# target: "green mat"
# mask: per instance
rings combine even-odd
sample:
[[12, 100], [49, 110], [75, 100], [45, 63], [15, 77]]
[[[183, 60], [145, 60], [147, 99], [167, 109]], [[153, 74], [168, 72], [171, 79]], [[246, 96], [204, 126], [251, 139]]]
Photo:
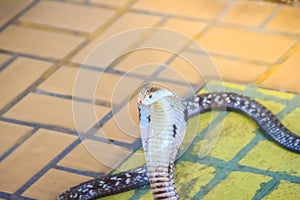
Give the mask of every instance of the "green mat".
[[[270, 140], [259, 130], [257, 125], [249, 118], [237, 113], [231, 112], [211, 112], [200, 115], [190, 120], [185, 142], [189, 148], [179, 158], [175, 166], [175, 175], [177, 190], [181, 199], [240, 199], [300, 199], [300, 155], [288, 151], [280, 147]], [[290, 129], [294, 132], [300, 135], [300, 96], [293, 94], [228, 83], [212, 82], [206, 86], [212, 91], [222, 91], [224, 85], [226, 91], [241, 93], [259, 101], [277, 115], [280, 120]], [[146, 187], [141, 189], [133, 190], [120, 194], [103, 198], [104, 199], [153, 199], [149, 187]], [[138, 166], [144, 162], [142, 151], [138, 150], [119, 167], [122, 171]], [[199, 154], [203, 149], [203, 143], [205, 137], [209, 143], [218, 139], [216, 144], [206, 157], [200, 159]], [[219, 133], [219, 127], [222, 131], [220, 138], [215, 135]], [[208, 92], [204, 87], [199, 93]], [[196, 129], [196, 135], [192, 144], [192, 138], [194, 135]]]

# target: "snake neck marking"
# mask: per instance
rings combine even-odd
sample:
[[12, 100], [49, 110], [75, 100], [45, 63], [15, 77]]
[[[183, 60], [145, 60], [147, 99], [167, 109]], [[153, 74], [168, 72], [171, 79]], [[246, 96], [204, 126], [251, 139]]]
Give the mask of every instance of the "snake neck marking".
[[[189, 118], [213, 109], [238, 111], [252, 118], [259, 126], [265, 134], [282, 147], [293, 152], [300, 153], [300, 137], [289, 130], [264, 106], [258, 102], [245, 96], [234, 93], [210, 93], [192, 96], [184, 101], [168, 90], [149, 86], [145, 86], [140, 92], [138, 100], [138, 107], [140, 111], [140, 124], [143, 148], [145, 149], [147, 168], [145, 166], [121, 173], [105, 176], [97, 179], [93, 179], [73, 187], [60, 195], [58, 199], [62, 200], [89, 199], [93, 199], [115, 194], [133, 189], [150, 184], [155, 199], [178, 199], [175, 186], [173, 173], [174, 169], [174, 162], [178, 147], [184, 134], [186, 123]], [[157, 161], [158, 153], [160, 156], [160, 161]]]

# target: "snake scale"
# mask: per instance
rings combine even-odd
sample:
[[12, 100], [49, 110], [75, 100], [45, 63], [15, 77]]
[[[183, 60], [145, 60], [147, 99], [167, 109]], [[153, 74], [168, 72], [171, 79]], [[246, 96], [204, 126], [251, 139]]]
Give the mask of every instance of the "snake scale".
[[264, 106], [258, 102], [246, 96], [235, 93], [223, 92], [209, 93], [193, 96], [185, 100], [172, 93], [166, 89], [147, 85], [142, 88], [138, 97], [138, 106], [140, 113], [140, 126], [142, 142], [145, 153], [146, 165], [129, 171], [90, 180], [73, 187], [61, 194], [57, 199], [62, 200], [71, 200], [80, 199], [85, 200], [98, 198], [126, 191], [150, 184], [153, 196], [155, 200], [166, 199], [179, 199], [176, 189], [173, 175], [175, 158], [179, 147], [184, 136], [187, 125], [188, 119], [199, 114], [215, 109], [225, 109], [241, 112], [249, 116], [257, 123], [264, 133], [279, 145], [286, 149], [300, 154], [300, 137], [290, 131]]

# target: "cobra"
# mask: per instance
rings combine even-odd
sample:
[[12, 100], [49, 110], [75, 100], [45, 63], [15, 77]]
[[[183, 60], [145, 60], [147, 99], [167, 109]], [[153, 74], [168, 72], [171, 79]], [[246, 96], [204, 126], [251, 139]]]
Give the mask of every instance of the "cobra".
[[151, 185], [152, 192], [154, 199], [179, 199], [176, 189], [173, 175], [175, 158], [185, 133], [187, 125], [188, 119], [194, 116], [213, 109], [225, 109], [241, 112], [252, 118], [260, 127], [266, 135], [273, 139], [274, 142], [286, 149], [300, 154], [300, 137], [290, 131], [264, 106], [258, 102], [245, 96], [235, 93], [211, 93], [196, 95], [184, 100], [168, 90], [167, 89], [146, 85], [141, 90], [138, 96], [138, 106], [140, 113], [140, 124], [142, 143], [145, 152], [146, 166], [139, 167], [126, 172], [110, 175], [95, 179], [90, 180], [73, 187], [61, 194], [58, 199], [72, 200], [79, 199], [93, 199], [115, 194], [137, 188], [149, 184]]

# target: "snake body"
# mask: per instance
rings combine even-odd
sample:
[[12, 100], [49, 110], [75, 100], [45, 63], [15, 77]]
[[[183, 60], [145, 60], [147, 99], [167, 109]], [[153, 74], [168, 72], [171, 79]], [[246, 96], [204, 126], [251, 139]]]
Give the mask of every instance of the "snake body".
[[178, 199], [178, 193], [177, 195], [174, 179], [174, 166], [176, 155], [184, 137], [187, 125], [187, 102], [182, 100], [181, 98], [166, 89], [162, 89], [150, 86], [145, 86], [139, 94], [138, 99], [140, 115], [140, 125], [142, 142], [145, 154], [146, 162], [152, 193], [155, 199], [167, 199], [174, 200]]
[[150, 86], [145, 86], [139, 94], [138, 103], [140, 114], [140, 122], [142, 142], [145, 153], [147, 167], [145, 166], [130, 170], [131, 171], [106, 176], [99, 178], [90, 180], [73, 187], [61, 194], [58, 199], [72, 200], [79, 199], [93, 199], [110, 195], [126, 191], [146, 185], [150, 183], [154, 199], [178, 199], [173, 176], [175, 157], [184, 135], [188, 119], [199, 114], [214, 109], [226, 109], [241, 112], [252, 118], [258, 124], [265, 134], [282, 147], [293, 152], [300, 153], [300, 137], [290, 131], [264, 106], [258, 102], [243, 95], [235, 93], [209, 93], [193, 96], [184, 100], [167, 90]]

